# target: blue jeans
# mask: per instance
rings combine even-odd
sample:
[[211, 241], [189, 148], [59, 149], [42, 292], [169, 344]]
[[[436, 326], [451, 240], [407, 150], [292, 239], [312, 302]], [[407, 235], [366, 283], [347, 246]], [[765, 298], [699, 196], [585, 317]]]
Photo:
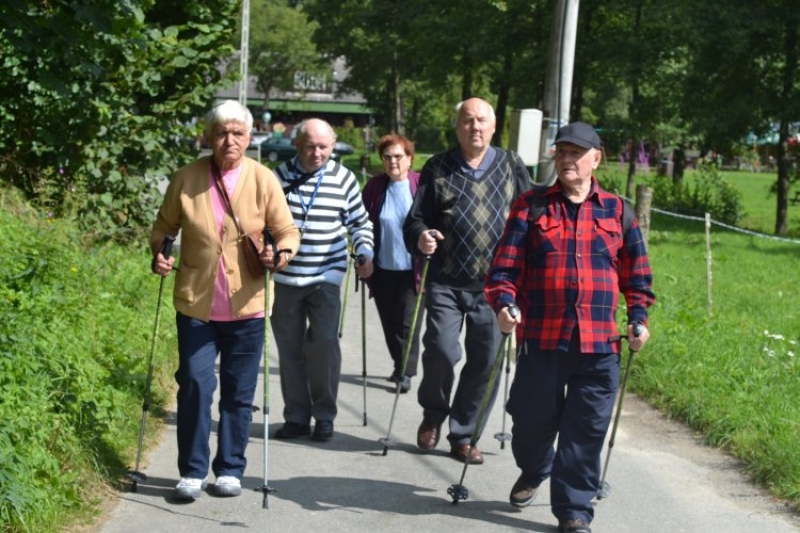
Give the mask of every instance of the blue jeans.
[[260, 318], [226, 322], [205, 322], [177, 313], [176, 317], [179, 349], [179, 366], [175, 376], [179, 387], [177, 395], [177, 422], [178, 466], [181, 477], [204, 478], [208, 475], [210, 453], [211, 407], [216, 386], [215, 361], [219, 353], [220, 396], [217, 453], [211, 466], [215, 476], [229, 475], [241, 479], [246, 465], [245, 450], [248, 442], [253, 402], [264, 343], [264, 320]]

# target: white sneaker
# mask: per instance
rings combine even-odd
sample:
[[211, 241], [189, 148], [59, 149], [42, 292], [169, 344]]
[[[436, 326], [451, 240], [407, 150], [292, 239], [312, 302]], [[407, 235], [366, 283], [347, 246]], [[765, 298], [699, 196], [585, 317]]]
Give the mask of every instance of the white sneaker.
[[174, 493], [176, 499], [185, 500], [193, 500], [199, 498], [202, 491], [207, 487], [207, 477], [203, 479], [183, 477], [181, 479], [175, 488]]
[[241, 483], [238, 478], [231, 476], [224, 475], [217, 478], [214, 488], [215, 495], [222, 497], [230, 497], [239, 496], [241, 493]]

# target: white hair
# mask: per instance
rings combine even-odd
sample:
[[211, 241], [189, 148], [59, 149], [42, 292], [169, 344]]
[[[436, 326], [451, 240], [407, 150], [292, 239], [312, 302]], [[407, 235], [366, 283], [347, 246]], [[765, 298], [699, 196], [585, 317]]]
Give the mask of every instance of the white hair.
[[245, 125], [248, 133], [252, 132], [254, 120], [251, 112], [247, 107], [234, 100], [225, 100], [215, 104], [205, 116], [204, 127], [204, 131], [206, 135], [210, 134], [216, 124], [231, 122], [238, 122]]

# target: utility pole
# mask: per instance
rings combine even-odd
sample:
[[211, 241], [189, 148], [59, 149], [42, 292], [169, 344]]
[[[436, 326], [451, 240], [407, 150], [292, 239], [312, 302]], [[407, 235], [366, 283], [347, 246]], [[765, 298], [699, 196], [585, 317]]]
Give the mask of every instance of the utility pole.
[[569, 113], [571, 102], [572, 86], [578, 15], [580, 0], [556, 0], [550, 34], [543, 106], [543, 115], [539, 163], [537, 175], [539, 182], [550, 184], [556, 179], [553, 157], [554, 151], [552, 144], [559, 128], [570, 121]]
[[243, 0], [242, 5], [241, 39], [240, 52], [240, 70], [239, 101], [242, 105], [247, 106], [247, 100], [248, 70], [249, 56], [249, 36], [250, 0]]

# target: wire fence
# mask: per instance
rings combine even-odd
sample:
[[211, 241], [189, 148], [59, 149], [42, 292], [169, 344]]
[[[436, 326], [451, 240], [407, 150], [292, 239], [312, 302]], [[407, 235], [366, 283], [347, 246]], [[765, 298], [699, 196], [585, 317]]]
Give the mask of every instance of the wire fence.
[[[800, 245], [800, 240], [793, 239], [766, 234], [750, 230], [727, 224], [711, 219], [710, 220], [711, 224], [733, 231], [744, 234], [760, 238], [764, 238], [776, 241], [796, 244]], [[650, 211], [664, 215], [687, 220], [692, 220], [705, 223], [706, 218], [702, 217], [671, 212], [654, 207], [650, 207]], [[635, 201], [621, 195], [625, 199], [635, 204]]]
[[[754, 237], [769, 239], [775, 241], [794, 244], [800, 244], [800, 240], [792, 239], [770, 235], [738, 227], [720, 222], [712, 219], [707, 212], [704, 217], [676, 213], [650, 206], [650, 211], [663, 215], [686, 220], [698, 221], [703, 223], [705, 227], [706, 253], [706, 280], [707, 302], [707, 312], [709, 316], [713, 316], [713, 279], [712, 256], [710, 233], [711, 226], [714, 225], [732, 231]], [[629, 201], [634, 202], [623, 196], [622, 197]]]

